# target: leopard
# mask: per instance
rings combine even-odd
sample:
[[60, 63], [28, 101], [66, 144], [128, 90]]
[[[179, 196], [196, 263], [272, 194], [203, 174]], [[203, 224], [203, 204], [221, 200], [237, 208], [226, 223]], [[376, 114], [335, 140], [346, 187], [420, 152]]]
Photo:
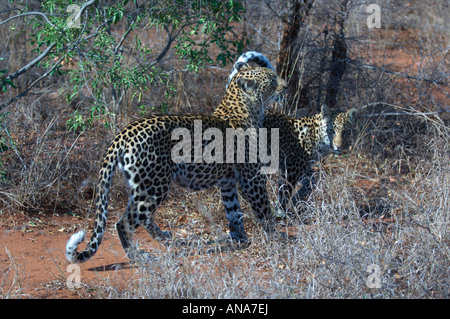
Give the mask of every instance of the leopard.
[[[321, 112], [314, 115], [297, 118], [272, 110], [266, 111], [263, 123], [263, 127], [268, 129], [269, 137], [273, 128], [279, 128], [279, 167], [277, 215], [283, 216], [287, 213], [288, 203], [296, 207], [299, 202], [306, 199], [316, 182], [314, 173], [311, 168], [313, 163], [331, 152], [340, 155], [348, 141], [348, 135], [353, 128], [356, 109], [352, 108], [347, 111], [331, 109], [325, 104], [321, 108]], [[302, 187], [293, 195], [293, 191], [298, 182]]]
[[[326, 105], [322, 105], [319, 113], [312, 116], [307, 116], [296, 118], [272, 109], [265, 110], [263, 128], [267, 129], [270, 141], [272, 129], [278, 128], [279, 154], [278, 172], [279, 176], [277, 192], [278, 202], [277, 216], [284, 216], [287, 211], [288, 202], [295, 207], [300, 200], [304, 200], [311, 191], [316, 182], [311, 166], [317, 159], [331, 152], [339, 155], [348, 143], [348, 136], [354, 127], [355, 122], [356, 108], [352, 108], [347, 111], [335, 109], [331, 109]], [[253, 62], [260, 66], [266, 67], [274, 70], [268, 58], [256, 51], [249, 51], [242, 54], [237, 60], [228, 78], [230, 84], [237, 71], [237, 67], [241, 63]], [[293, 196], [293, 190], [299, 182], [302, 186]]]
[[114, 171], [118, 167], [127, 182], [129, 191], [129, 200], [126, 210], [115, 225], [119, 240], [128, 258], [133, 262], [148, 261], [150, 257], [148, 252], [138, 250], [132, 239], [133, 233], [141, 225], [152, 238], [164, 244], [173, 238], [171, 231], [164, 231], [154, 222], [155, 212], [158, 207], [166, 198], [173, 183], [192, 191], [196, 191], [215, 187], [219, 187], [228, 222], [229, 236], [233, 242], [245, 243], [248, 239], [243, 222], [243, 215], [238, 198], [237, 184], [242, 191], [255, 217], [268, 233], [274, 233], [275, 222], [263, 176], [260, 172], [261, 163], [230, 161], [206, 161], [203, 155], [197, 156], [196, 149], [184, 152], [183, 148], [177, 149], [177, 145], [194, 145], [199, 143], [203, 150], [210, 144], [207, 138], [198, 140], [194, 133], [196, 126], [206, 133], [208, 129], [223, 132], [236, 129], [261, 128], [265, 109], [272, 102], [281, 99], [286, 89], [286, 81], [282, 79], [270, 68], [257, 66], [252, 67], [246, 63], [241, 63], [236, 66], [237, 71], [229, 85], [219, 105], [211, 115], [181, 115], [155, 114], [135, 120], [122, 129], [111, 142], [100, 168], [94, 196], [95, 218], [92, 234], [86, 248], [82, 252], [77, 252], [78, 246], [84, 241], [86, 230], [81, 230], [71, 236], [66, 245], [66, 257], [70, 263], [81, 263], [90, 259], [97, 251], [101, 243], [105, 232], [107, 220], [108, 195]]

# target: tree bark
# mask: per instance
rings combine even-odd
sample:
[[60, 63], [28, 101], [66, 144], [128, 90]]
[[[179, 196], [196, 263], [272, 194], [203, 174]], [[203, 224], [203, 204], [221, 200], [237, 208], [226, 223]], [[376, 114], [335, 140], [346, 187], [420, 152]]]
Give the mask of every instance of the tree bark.
[[342, 80], [347, 68], [347, 44], [345, 40], [344, 28], [347, 12], [347, 8], [348, 0], [345, 0], [341, 2], [339, 10], [335, 15], [334, 22], [331, 28], [332, 29], [333, 45], [331, 62], [329, 79], [328, 81], [325, 102], [329, 107], [333, 107], [337, 105], [337, 97]]
[[310, 12], [314, 2], [314, 0], [296, 0], [294, 1], [290, 1], [289, 16], [284, 19], [284, 30], [280, 45], [280, 50], [277, 61], [277, 70], [280, 76], [288, 81], [288, 90], [289, 94], [287, 98], [287, 108], [291, 110], [296, 109], [300, 101], [299, 97], [307, 95], [301, 90], [299, 71], [297, 64], [299, 57], [300, 45], [299, 37], [300, 31], [306, 20]]

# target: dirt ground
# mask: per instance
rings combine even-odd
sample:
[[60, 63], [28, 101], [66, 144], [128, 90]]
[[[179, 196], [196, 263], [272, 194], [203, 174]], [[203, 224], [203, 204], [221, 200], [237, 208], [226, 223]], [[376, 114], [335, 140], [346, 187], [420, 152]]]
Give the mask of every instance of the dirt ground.
[[[79, 250], [84, 249], [91, 232], [90, 228], [94, 223], [93, 218], [85, 218], [64, 214], [36, 214], [30, 215], [18, 213], [1, 215], [0, 230], [0, 295], [7, 298], [42, 299], [69, 299], [106, 298], [103, 287], [113, 287], [119, 291], [125, 291], [139, 275], [137, 265], [130, 263], [124, 252], [114, 229], [115, 224], [123, 209], [110, 207], [107, 229], [102, 244], [94, 257], [85, 263], [76, 265], [77, 269], [65, 259], [65, 246], [70, 236], [81, 229], [87, 227], [87, 233], [85, 241], [80, 245]], [[159, 222], [163, 228], [167, 228], [168, 211], [173, 211], [175, 221], [171, 223], [177, 233], [183, 233], [182, 225], [191, 224], [190, 218], [194, 218], [198, 227], [197, 221], [208, 222], [208, 218], [194, 211], [199, 211], [195, 204], [198, 200], [188, 200], [182, 204], [173, 201], [169, 198], [168, 202], [161, 209], [165, 214]], [[135, 234], [141, 245], [145, 245], [146, 249], [155, 250], [165, 250], [164, 246], [153, 240], [142, 228], [138, 228]], [[369, 194], [375, 192], [380, 186], [378, 182], [363, 180], [359, 180], [354, 183]], [[75, 278], [77, 270], [81, 281], [79, 288], [70, 288], [71, 278]], [[206, 193], [191, 193], [206, 203], [212, 200]], [[180, 189], [174, 188], [172, 196], [180, 198], [184, 198]], [[376, 207], [366, 208], [373, 211]], [[188, 215], [185, 210], [190, 211]]]
[[117, 288], [125, 287], [127, 282], [136, 274], [136, 266], [129, 263], [117, 237], [111, 231], [107, 231], [101, 247], [93, 259], [79, 266], [80, 281], [80, 289], [69, 289], [67, 280], [75, 277], [77, 270], [69, 267], [70, 263], [65, 258], [65, 246], [70, 234], [66, 230], [81, 220], [71, 216], [55, 217], [34, 219], [15, 218], [14, 225], [1, 224], [0, 229], [1, 246], [0, 253], [0, 267], [2, 295], [17, 298], [47, 298], [56, 299], [66, 298], [71, 299], [88, 298], [97, 297], [97, 292], [95, 288], [107, 280]]

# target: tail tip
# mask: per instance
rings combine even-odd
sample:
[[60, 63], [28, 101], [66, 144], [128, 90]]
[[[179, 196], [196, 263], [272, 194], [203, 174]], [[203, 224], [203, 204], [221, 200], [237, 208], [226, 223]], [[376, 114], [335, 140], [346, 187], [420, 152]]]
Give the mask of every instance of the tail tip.
[[75, 262], [76, 257], [77, 253], [76, 251], [79, 244], [84, 241], [84, 240], [86, 233], [84, 230], [82, 230], [72, 235], [67, 242], [66, 247], [66, 258], [67, 258], [69, 262]]

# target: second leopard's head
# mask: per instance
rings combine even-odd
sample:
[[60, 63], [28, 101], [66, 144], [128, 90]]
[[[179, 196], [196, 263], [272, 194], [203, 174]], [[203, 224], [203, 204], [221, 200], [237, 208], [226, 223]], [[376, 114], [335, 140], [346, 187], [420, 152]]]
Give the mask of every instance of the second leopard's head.
[[333, 128], [333, 133], [330, 138], [331, 142], [331, 148], [334, 153], [339, 154], [350, 144], [350, 134], [352, 130], [355, 126], [355, 119], [357, 110], [355, 108], [351, 108], [351, 109], [347, 111], [335, 110], [332, 111], [331, 117]]

